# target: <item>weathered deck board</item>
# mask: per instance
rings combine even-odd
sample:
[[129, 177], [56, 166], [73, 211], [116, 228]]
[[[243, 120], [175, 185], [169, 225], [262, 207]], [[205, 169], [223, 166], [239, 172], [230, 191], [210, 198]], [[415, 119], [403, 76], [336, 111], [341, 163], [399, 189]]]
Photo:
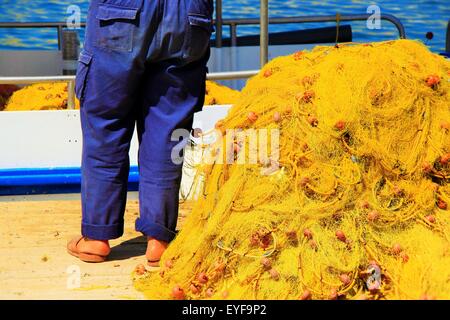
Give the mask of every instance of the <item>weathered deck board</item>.
[[[133, 288], [131, 277], [131, 272], [137, 264], [146, 262], [144, 256], [146, 245], [145, 239], [134, 230], [134, 222], [138, 214], [138, 203], [135, 199], [128, 202], [125, 218], [125, 232], [122, 238], [111, 241], [112, 251], [110, 258], [107, 262], [99, 264], [92, 264], [84, 263], [66, 253], [66, 241], [80, 232], [81, 206], [80, 201], [74, 200], [63, 200], [53, 201], [0, 201], [0, 208], [0, 282], [0, 299], [143, 299], [142, 295]], [[71, 278], [67, 271], [75, 266], [79, 268], [81, 276], [80, 289], [69, 289], [67, 283]], [[186, 213], [190, 211], [190, 204], [183, 204], [180, 208], [180, 226]]]

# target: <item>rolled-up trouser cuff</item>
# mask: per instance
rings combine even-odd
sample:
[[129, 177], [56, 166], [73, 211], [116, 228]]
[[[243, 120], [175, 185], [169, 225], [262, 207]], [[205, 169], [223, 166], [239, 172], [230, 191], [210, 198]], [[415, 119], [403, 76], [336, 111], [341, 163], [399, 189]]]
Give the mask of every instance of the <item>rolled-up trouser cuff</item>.
[[144, 221], [140, 218], [136, 220], [136, 231], [140, 232], [146, 236], [152, 237], [158, 240], [163, 241], [169, 243], [175, 238], [176, 234], [177, 233], [173, 231], [168, 229], [163, 226], [153, 223], [144, 222]]
[[124, 232], [124, 228], [123, 224], [106, 225], [102, 226], [96, 225], [91, 225], [82, 223], [82, 235], [90, 239], [97, 240], [109, 240], [118, 238], [122, 236]]

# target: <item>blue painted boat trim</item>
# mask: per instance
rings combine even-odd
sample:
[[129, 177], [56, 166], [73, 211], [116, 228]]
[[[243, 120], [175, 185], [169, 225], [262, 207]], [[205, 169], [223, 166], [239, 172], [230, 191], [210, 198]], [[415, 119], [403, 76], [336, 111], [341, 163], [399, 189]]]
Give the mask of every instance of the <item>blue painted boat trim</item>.
[[[69, 168], [44, 168], [22, 169], [0, 169], [0, 195], [20, 195], [41, 194], [76, 193], [80, 192], [81, 180], [81, 170], [77, 167]], [[130, 169], [128, 191], [137, 191], [139, 179], [138, 167], [133, 165]]]

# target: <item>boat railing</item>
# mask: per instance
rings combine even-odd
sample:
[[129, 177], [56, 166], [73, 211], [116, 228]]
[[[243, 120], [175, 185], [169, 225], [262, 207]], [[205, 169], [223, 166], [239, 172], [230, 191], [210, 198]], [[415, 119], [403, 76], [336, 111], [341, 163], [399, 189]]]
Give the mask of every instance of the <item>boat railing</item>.
[[[336, 22], [338, 18], [341, 21], [363, 21], [368, 19], [372, 16], [369, 14], [355, 14], [351, 15], [338, 15], [340, 16], [332, 15], [304, 16], [290, 17], [276, 17], [267, 19], [269, 24], [286, 24], [307, 23]], [[215, 21], [216, 33], [215, 43], [218, 48], [222, 47], [223, 31], [223, 26], [228, 26], [230, 30], [231, 46], [237, 46], [237, 30], [240, 25], [260, 25], [260, 18], [246, 18], [224, 19], [217, 18]], [[63, 22], [0, 22], [0, 28], [53, 28], [57, 30], [58, 44], [58, 49], [61, 49], [62, 43], [62, 38], [63, 30], [67, 28], [67, 24]], [[396, 28], [401, 39], [406, 38], [405, 28], [399, 19], [393, 15], [389, 14], [381, 14], [379, 19], [391, 22]], [[86, 23], [80, 23], [80, 28], [85, 28]]]
[[[275, 17], [269, 19], [269, 24], [283, 24], [306, 23], [329, 22], [336, 22], [338, 18], [341, 21], [364, 21], [369, 19], [372, 16], [368, 14], [360, 14], [358, 15], [341, 15], [337, 17], [336, 15], [303, 16], [293, 17]], [[227, 19], [223, 20], [223, 25], [229, 26], [231, 38], [231, 46], [236, 46], [237, 42], [237, 29], [239, 25], [255, 25], [259, 24], [259, 18], [249, 19], [240, 19]], [[401, 39], [407, 38], [404, 26], [398, 18], [390, 14], [381, 14], [380, 19], [391, 22], [396, 28]], [[223, 37], [220, 33], [221, 28], [218, 28], [216, 23], [216, 47], [221, 47], [221, 41]]]
[[449, 53], [450, 53], [450, 19], [447, 24], [446, 39], [446, 52]]
[[[44, 83], [65, 82], [68, 84], [68, 103], [68, 109], [75, 109], [75, 76], [66, 76], [63, 75], [59, 76], [53, 76], [31, 77], [0, 77], [0, 84], [13, 84], [17, 85], [28, 84]], [[215, 81], [218, 80], [227, 80], [244, 79], [249, 78], [257, 74], [260, 70], [248, 70], [246, 71], [241, 71], [221, 72], [211, 73], [207, 74], [207, 79]]]

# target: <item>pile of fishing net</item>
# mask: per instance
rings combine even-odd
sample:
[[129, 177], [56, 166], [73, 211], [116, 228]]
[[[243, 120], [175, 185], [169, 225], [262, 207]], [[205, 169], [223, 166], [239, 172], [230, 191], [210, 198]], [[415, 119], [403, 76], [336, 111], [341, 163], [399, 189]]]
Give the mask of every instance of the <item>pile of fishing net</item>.
[[164, 299], [384, 299], [450, 299], [450, 293], [450, 142], [450, 62], [432, 53], [421, 43], [405, 40], [333, 47], [317, 47], [313, 50], [275, 59], [250, 81], [225, 120], [217, 123], [216, 128], [223, 134], [229, 129], [243, 130], [256, 129], [279, 130], [279, 147], [267, 141], [268, 155], [279, 154], [279, 158], [259, 158], [257, 163], [249, 163], [249, 143], [234, 139], [230, 148], [238, 160], [244, 154], [245, 163], [220, 164], [222, 158], [230, 154], [215, 146], [205, 150], [205, 157], [216, 161], [198, 167], [198, 181], [205, 181], [193, 210], [177, 237], [164, 254], [159, 272], [148, 272], [136, 278], [135, 286], [149, 298]]
[[14, 85], [10, 85], [0, 84], [0, 111], [3, 111], [9, 99], [14, 92], [20, 89], [20, 88]]
[[205, 105], [221, 105], [232, 104], [236, 103], [239, 97], [240, 93], [239, 91], [230, 88], [212, 81], [206, 81], [206, 86]]
[[[48, 110], [60, 110], [67, 109], [68, 105], [68, 87], [67, 83], [61, 83], [39, 83], [27, 86], [14, 92], [7, 102], [4, 111], [25, 111]], [[79, 109], [79, 102], [76, 98], [76, 109]]]
[[[0, 111], [25, 111], [48, 110], [63, 110], [68, 108], [67, 102], [68, 96], [68, 88], [67, 83], [39, 83], [17, 89], [4, 99], [0, 96]], [[211, 81], [207, 81], [206, 86], [205, 105], [226, 104], [232, 104], [236, 102], [239, 96], [240, 92]], [[75, 108], [79, 110], [79, 102], [76, 98]]]

